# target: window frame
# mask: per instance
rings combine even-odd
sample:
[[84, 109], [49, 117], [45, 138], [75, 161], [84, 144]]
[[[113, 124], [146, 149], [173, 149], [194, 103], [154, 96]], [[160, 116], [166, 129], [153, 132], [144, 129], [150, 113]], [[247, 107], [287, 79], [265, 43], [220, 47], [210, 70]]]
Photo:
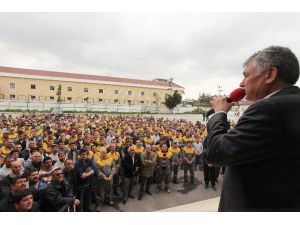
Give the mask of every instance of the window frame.
[[[10, 82], [9, 85], [10, 90], [11, 89], [15, 89], [16, 87], [16, 83], [14, 82]], [[13, 84], [13, 88], [12, 86]]]

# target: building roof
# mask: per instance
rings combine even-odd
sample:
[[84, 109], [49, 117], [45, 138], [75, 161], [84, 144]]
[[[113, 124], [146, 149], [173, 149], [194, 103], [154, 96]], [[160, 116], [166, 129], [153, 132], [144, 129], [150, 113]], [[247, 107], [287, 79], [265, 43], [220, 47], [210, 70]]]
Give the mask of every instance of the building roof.
[[167, 87], [184, 88], [172, 82], [166, 82], [155, 80], [149, 80], [133, 79], [116, 77], [108, 76], [97, 75], [83, 74], [73, 73], [63, 72], [49, 71], [41, 70], [29, 69], [17, 68], [0, 66], [0, 72], [3, 73], [10, 73], [14, 74], [25, 75], [24, 77], [26, 77], [26, 75], [33, 75], [49, 77], [64, 78], [81, 79], [85, 80], [100, 81], [113, 82], [124, 83], [128, 84], [129, 83], [140, 85], [149, 85]]

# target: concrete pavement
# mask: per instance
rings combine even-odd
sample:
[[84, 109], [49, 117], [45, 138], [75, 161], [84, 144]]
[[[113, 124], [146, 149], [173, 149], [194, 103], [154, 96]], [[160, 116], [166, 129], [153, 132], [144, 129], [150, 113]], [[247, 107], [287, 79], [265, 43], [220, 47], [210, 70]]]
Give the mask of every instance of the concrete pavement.
[[184, 184], [183, 179], [183, 172], [181, 169], [179, 172], [179, 184], [170, 184], [171, 193], [167, 193], [166, 191], [161, 191], [158, 193], [155, 192], [156, 184], [152, 184], [151, 188], [152, 196], [145, 194], [142, 200], [138, 201], [138, 197], [139, 183], [134, 187], [133, 194], [136, 198], [134, 199], [129, 198], [126, 204], [124, 205], [121, 197], [115, 198], [115, 206], [108, 206], [106, 205], [102, 206], [101, 211], [106, 212], [150, 212], [162, 210], [165, 211], [204, 211], [202, 212], [211, 211], [217, 211], [218, 203], [218, 198], [220, 195], [221, 186], [223, 178], [220, 174], [219, 181], [216, 186], [217, 187], [217, 191], [212, 190], [211, 187], [205, 190], [204, 185], [203, 172], [199, 170], [195, 171], [195, 177], [196, 185], [189, 184]]
[[193, 203], [183, 205], [169, 208], [161, 210], [158, 210], [158, 212], [217, 212], [218, 210], [218, 206], [220, 198], [218, 197], [216, 198], [214, 198], [201, 201]]

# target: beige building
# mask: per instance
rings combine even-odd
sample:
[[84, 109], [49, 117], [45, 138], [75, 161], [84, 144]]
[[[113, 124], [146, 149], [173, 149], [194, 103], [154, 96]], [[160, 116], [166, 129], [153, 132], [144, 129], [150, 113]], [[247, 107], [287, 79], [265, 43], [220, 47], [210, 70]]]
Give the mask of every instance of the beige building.
[[116, 77], [81, 74], [49, 71], [3, 67], [0, 66], [0, 100], [28, 101], [29, 102], [35, 101], [44, 102], [57, 102], [57, 90], [59, 85], [61, 85], [61, 94], [62, 102], [83, 103], [89, 102], [90, 103], [102, 104], [106, 103], [141, 105], [161, 105], [165, 98], [165, 94], [172, 94], [176, 90], [182, 95], [184, 92], [184, 88], [172, 82], [163, 79], [147, 80], [120, 78]]

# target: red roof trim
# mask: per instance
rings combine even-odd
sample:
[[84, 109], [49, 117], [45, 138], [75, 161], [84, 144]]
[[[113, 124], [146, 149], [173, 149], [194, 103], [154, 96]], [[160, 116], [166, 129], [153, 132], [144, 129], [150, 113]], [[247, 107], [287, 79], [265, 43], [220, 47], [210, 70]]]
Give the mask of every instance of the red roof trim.
[[63, 72], [47, 71], [43, 70], [27, 69], [8, 67], [6, 67], [0, 66], [0, 72], [11, 73], [27, 75], [36, 75], [41, 76], [60, 77], [65, 78], [82, 79], [98, 81], [118, 82], [121, 83], [130, 83], [135, 84], [146, 85], [161, 86], [166, 87], [168, 86], [178, 88], [184, 88], [172, 82], [171, 84], [163, 82], [156, 81], [152, 81], [136, 79], [123, 78], [106, 76], [91, 75], [85, 74], [71, 73]]

